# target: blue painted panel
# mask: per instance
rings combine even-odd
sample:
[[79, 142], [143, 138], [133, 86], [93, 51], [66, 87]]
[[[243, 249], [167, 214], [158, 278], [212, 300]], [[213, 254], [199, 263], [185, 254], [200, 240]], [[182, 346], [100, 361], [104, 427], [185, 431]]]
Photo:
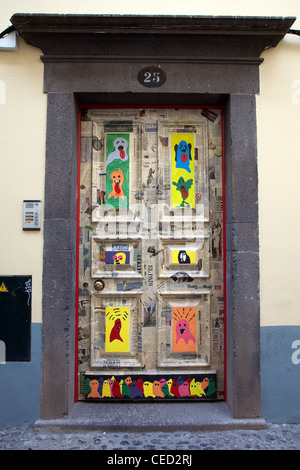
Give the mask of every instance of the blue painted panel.
[[281, 423], [300, 423], [300, 326], [269, 326], [267, 327], [261, 327], [261, 384], [262, 406], [262, 415], [268, 422]]
[[8, 362], [4, 364], [0, 364], [0, 427], [24, 426], [33, 424], [40, 416], [40, 395], [41, 373], [41, 324], [37, 323], [32, 323], [31, 328], [31, 362]]

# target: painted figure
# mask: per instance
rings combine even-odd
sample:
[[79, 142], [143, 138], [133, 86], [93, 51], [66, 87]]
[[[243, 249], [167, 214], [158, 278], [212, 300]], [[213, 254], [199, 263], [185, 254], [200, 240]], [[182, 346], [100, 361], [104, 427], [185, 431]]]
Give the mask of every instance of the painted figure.
[[130, 159], [130, 153], [129, 149], [130, 143], [130, 134], [107, 133], [105, 142], [106, 146], [106, 204], [112, 206], [116, 209], [129, 207], [129, 193]]
[[170, 394], [169, 388], [167, 383], [165, 383], [161, 388], [162, 391], [164, 395], [164, 397], [172, 397], [171, 392]]
[[133, 381], [131, 385], [130, 390], [131, 397], [132, 399], [137, 398], [143, 398], [143, 394], [137, 385], [136, 381]]
[[153, 392], [153, 384], [151, 382], [147, 381], [145, 381], [144, 384], [144, 396], [147, 397], [151, 397], [155, 398], [155, 396]]
[[130, 312], [128, 307], [106, 307], [105, 318], [105, 352], [129, 352], [130, 346], [130, 337], [129, 333], [130, 323], [129, 319], [130, 317]]
[[189, 256], [185, 250], [180, 250], [178, 256], [178, 260], [179, 264], [190, 264], [191, 261]]
[[153, 394], [157, 397], [162, 397], [163, 399], [164, 395], [161, 389], [159, 381], [157, 381], [157, 380], [153, 382]]
[[121, 393], [123, 397], [131, 397], [130, 388], [123, 379], [122, 379], [120, 383]]
[[209, 385], [209, 380], [206, 376], [206, 379], [205, 377], [201, 383], [200, 382], [202, 390], [205, 391], [205, 390]]
[[196, 382], [194, 378], [193, 378], [190, 384], [190, 395], [193, 397], [200, 397], [205, 396], [205, 392], [203, 390], [199, 381]]
[[127, 161], [128, 159], [128, 155], [127, 151], [128, 145], [128, 139], [127, 141], [125, 137], [119, 136], [113, 142], [114, 151], [112, 152], [107, 156], [106, 165], [107, 166], [113, 161], [117, 159], [121, 160], [122, 161]]
[[105, 397], [110, 398], [111, 396], [111, 391], [110, 384], [108, 380], [105, 380], [103, 383], [103, 387], [102, 396]]
[[110, 178], [111, 176], [112, 184], [112, 190], [108, 197], [109, 198], [114, 197], [114, 199], [120, 197], [124, 200], [124, 193], [122, 187], [124, 180], [124, 175], [121, 169], [120, 168], [117, 170], [112, 172]]
[[127, 377], [125, 380], [125, 382], [130, 388], [132, 383], [133, 382], [131, 377]]
[[185, 204], [189, 204], [186, 201], [186, 200], [189, 196], [189, 191], [193, 184], [193, 180], [192, 179], [188, 179], [186, 182], [185, 179], [181, 176], [180, 176], [177, 182], [177, 183], [173, 181], [172, 184], [175, 186], [177, 191], [179, 191], [182, 199], [182, 201], [179, 207], [185, 207]]
[[166, 379], [163, 378], [159, 380], [160, 386], [161, 390], [162, 388], [166, 383]]
[[170, 396], [173, 396], [172, 392], [171, 394], [171, 389], [173, 380], [170, 378], [167, 382], [169, 392]]
[[183, 319], [182, 319], [177, 322], [176, 329], [176, 344], [181, 338], [185, 341], [186, 345], [191, 339], [195, 344], [196, 339], [195, 338], [191, 333], [190, 331], [189, 322]]
[[214, 379], [212, 377], [209, 379], [209, 383], [206, 394], [208, 395], [206, 396], [208, 396], [216, 392], [216, 385]]
[[174, 396], [176, 397], [180, 397], [181, 396], [179, 392], [179, 386], [177, 382], [173, 379], [170, 393]]
[[189, 145], [186, 141], [182, 140], [179, 144], [174, 146], [175, 154], [176, 168], [180, 168], [184, 169], [189, 173], [191, 173], [191, 170], [189, 166], [192, 159], [191, 152], [192, 145], [190, 142]]
[[194, 163], [195, 133], [171, 133], [171, 140], [170, 150], [171, 156], [171, 208], [195, 208], [195, 192], [194, 188], [195, 184], [194, 180], [195, 172]]
[[110, 336], [110, 342], [115, 341], [113, 340], [118, 340], [122, 342], [123, 342], [123, 340], [120, 335], [121, 325], [122, 327], [121, 321], [119, 318], [115, 320], [115, 323], [111, 331]]
[[142, 379], [143, 378], [138, 378], [136, 381], [136, 386], [138, 387], [142, 394], [144, 394], [144, 383]]
[[87, 396], [87, 398], [101, 398], [101, 397], [98, 390], [99, 383], [98, 380], [94, 379], [95, 380], [90, 380], [89, 385], [91, 389], [90, 393]]
[[112, 397], [121, 398], [122, 398], [120, 386], [119, 382], [116, 380], [114, 380], [112, 386], [111, 391]]
[[[173, 308], [173, 319], [172, 323], [173, 339], [173, 352], [196, 352], [196, 307], [192, 306], [190, 307], [177, 307]], [[177, 381], [180, 386], [183, 382], [182, 377], [178, 377]]]
[[110, 265], [115, 264], [119, 265], [120, 264], [129, 264], [130, 262], [130, 253], [128, 250], [127, 252], [123, 251], [111, 251], [106, 250], [105, 255], [105, 264]]
[[120, 252], [113, 255], [114, 264], [125, 264], [126, 262], [126, 254], [121, 252]]
[[147, 378], [127, 376], [116, 380], [115, 376], [107, 377], [87, 378], [85, 382], [86, 392], [86, 398], [93, 399], [111, 398], [112, 399], [125, 399], [150, 398], [161, 399], [165, 398], [169, 399], [174, 398], [198, 398], [210, 396], [216, 393], [216, 384], [214, 376], [209, 378], [204, 376], [200, 383], [200, 377], [183, 377], [180, 375], [175, 377], [163, 378]]
[[190, 397], [190, 385], [188, 381], [186, 381], [182, 383], [183, 384], [179, 386], [179, 392], [180, 396], [185, 397]]

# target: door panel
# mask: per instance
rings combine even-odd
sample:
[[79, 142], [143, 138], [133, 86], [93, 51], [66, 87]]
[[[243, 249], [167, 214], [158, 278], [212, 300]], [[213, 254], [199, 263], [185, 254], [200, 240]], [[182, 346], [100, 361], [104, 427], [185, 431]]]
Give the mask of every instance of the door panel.
[[81, 124], [80, 200], [79, 235], [78, 392], [81, 400], [199, 400], [222, 399], [224, 394], [224, 317], [223, 260], [222, 113], [217, 109], [99, 109], [83, 109]]

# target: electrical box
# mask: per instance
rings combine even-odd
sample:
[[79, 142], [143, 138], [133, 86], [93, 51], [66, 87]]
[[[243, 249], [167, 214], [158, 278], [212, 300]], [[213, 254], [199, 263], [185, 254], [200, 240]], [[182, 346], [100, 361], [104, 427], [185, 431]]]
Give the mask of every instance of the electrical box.
[[0, 363], [7, 362], [31, 361], [31, 321], [32, 275], [22, 276], [4, 276], [0, 274]]
[[23, 230], [40, 230], [41, 228], [41, 201], [39, 200], [24, 200], [23, 203]]

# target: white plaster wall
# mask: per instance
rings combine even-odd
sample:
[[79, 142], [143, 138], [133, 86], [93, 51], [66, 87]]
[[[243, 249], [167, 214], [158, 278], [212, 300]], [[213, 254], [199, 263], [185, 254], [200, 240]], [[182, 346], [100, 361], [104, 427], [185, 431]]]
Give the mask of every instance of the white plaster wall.
[[[297, 244], [300, 225], [298, 214], [300, 195], [298, 180], [300, 165], [299, 134], [300, 126], [300, 37], [288, 35], [276, 48], [265, 52], [263, 56], [265, 60], [260, 69], [261, 91], [257, 99], [260, 237], [261, 281], [261, 326], [284, 325], [300, 325], [299, 304], [298, 297], [300, 273], [300, 254]], [[0, 52], [0, 157], [1, 161], [0, 210], [1, 223], [0, 252], [0, 274], [33, 274], [33, 321], [41, 322], [42, 251], [43, 233], [22, 232], [22, 199], [44, 199], [44, 169], [46, 114], [46, 96], [42, 93], [43, 79], [43, 65], [39, 58], [41, 52], [20, 40], [18, 52]], [[15, 13], [137, 14], [251, 16], [295, 16], [299, 18], [293, 25], [293, 29], [300, 29], [300, 0], [252, 0], [205, 1], [193, 0], [187, 3], [176, 2], [172, 0], [145, 2], [130, 0], [104, 3], [97, 0], [44, 0], [26, 0], [12, 0], [0, 3], [0, 31], [10, 25], [9, 18]]]
[[[264, 59], [260, 72], [261, 82], [261, 92], [257, 99], [258, 131], [258, 145], [259, 157], [258, 161], [259, 185], [261, 287], [261, 326], [300, 325], [299, 304], [300, 256], [298, 246], [298, 235], [300, 227], [300, 220], [298, 208], [300, 204], [300, 186], [299, 182], [300, 166], [300, 36], [289, 35], [275, 49], [266, 51], [263, 55]], [[300, 16], [300, 2], [295, 13]], [[299, 20], [295, 28], [300, 29]]]
[[23, 215], [23, 200], [30, 199], [44, 199], [45, 132], [46, 126], [46, 95], [42, 93], [43, 81], [43, 65], [40, 59], [40, 51], [27, 45], [20, 39], [18, 52], [0, 51], [0, 180], [0, 215], [1, 225], [0, 248], [0, 283], [2, 275], [32, 275], [32, 322], [41, 322], [42, 251], [43, 243], [43, 232], [22, 231]]

